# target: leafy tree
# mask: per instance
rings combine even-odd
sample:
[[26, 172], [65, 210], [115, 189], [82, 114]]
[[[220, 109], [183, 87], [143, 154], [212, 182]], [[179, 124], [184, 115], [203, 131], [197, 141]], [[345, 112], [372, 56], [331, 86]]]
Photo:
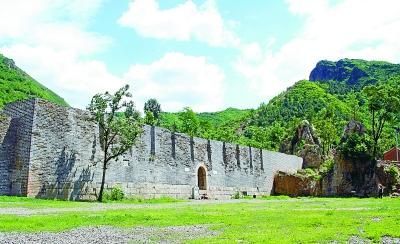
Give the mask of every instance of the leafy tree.
[[[139, 113], [135, 110], [133, 101], [129, 101], [126, 99], [131, 98], [131, 94], [128, 92], [129, 86], [126, 85], [113, 94], [106, 92], [103, 94], [96, 94], [92, 99], [88, 109], [92, 116], [93, 120], [99, 124], [100, 132], [100, 140], [103, 150], [102, 169], [103, 171], [100, 191], [97, 199], [100, 203], [103, 199], [103, 196], [106, 171], [112, 160], [118, 161], [118, 157], [122, 155], [133, 146], [136, 140], [142, 131], [142, 125], [140, 120]], [[123, 111], [125, 113], [119, 113]]]
[[400, 106], [399, 89], [395, 89], [395, 86], [385, 85], [379, 85], [377, 86], [371, 86], [365, 87], [363, 91], [366, 95], [368, 99], [368, 107], [371, 114], [371, 135], [373, 142], [373, 148], [372, 153], [373, 157], [376, 157], [379, 139], [380, 139], [385, 125], [388, 122], [392, 122], [399, 110]]
[[369, 135], [361, 135], [357, 133], [353, 133], [348, 136], [344, 141], [337, 149], [342, 152], [345, 157], [349, 159], [368, 160], [371, 158], [370, 150], [372, 142], [368, 136]]
[[321, 140], [322, 146], [322, 150], [324, 155], [328, 155], [329, 152], [332, 147], [333, 143], [338, 139], [338, 131], [334, 123], [334, 121], [338, 121], [340, 119], [335, 116], [335, 112], [334, 107], [330, 106], [328, 106], [328, 107], [321, 110], [317, 117], [318, 118], [315, 123], [317, 132], [318, 135]]
[[152, 112], [148, 111], [146, 111], [145, 114], [144, 122], [145, 124], [153, 126], [157, 124], [157, 121]]
[[181, 131], [190, 135], [191, 136], [196, 136], [199, 130], [200, 122], [196, 114], [191, 108], [187, 107], [180, 113], [179, 117], [182, 122], [181, 127]]
[[354, 92], [350, 92], [348, 96], [348, 104], [350, 105], [351, 111], [351, 119], [356, 120], [357, 120], [357, 113], [360, 107], [359, 104], [359, 99], [358, 101], [356, 94]]
[[317, 132], [321, 140], [323, 154], [326, 155], [328, 154], [337, 136], [337, 131], [333, 123], [332, 119], [328, 119], [330, 120], [321, 121], [323, 120], [318, 121], [317, 126]]
[[144, 110], [146, 117], [148, 113], [152, 113], [154, 119], [157, 121], [159, 120], [161, 111], [161, 106], [157, 100], [153, 98], [145, 102], [144, 106]]
[[199, 119], [199, 130], [198, 132], [200, 137], [207, 139], [211, 139], [213, 135], [215, 132], [215, 130], [209, 121], [200, 121]]

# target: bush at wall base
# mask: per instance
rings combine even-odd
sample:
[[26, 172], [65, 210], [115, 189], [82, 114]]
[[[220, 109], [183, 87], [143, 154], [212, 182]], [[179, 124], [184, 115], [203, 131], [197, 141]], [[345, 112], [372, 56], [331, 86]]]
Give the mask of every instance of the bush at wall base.
[[114, 187], [109, 190], [105, 191], [104, 196], [103, 196], [106, 201], [120, 201], [124, 199], [125, 195], [121, 187]]

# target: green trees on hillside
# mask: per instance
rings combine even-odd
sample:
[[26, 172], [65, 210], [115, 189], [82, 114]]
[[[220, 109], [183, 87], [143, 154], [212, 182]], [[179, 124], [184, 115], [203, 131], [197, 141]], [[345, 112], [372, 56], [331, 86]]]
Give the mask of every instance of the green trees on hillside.
[[62, 98], [47, 88], [42, 85], [24, 72], [15, 65], [13, 60], [7, 58], [0, 54], [0, 108], [8, 103], [33, 97], [38, 97], [55, 103], [61, 105], [66, 106], [67, 104]]
[[340, 133], [337, 125], [334, 124], [342, 119], [340, 117], [336, 116], [335, 111], [335, 107], [329, 106], [321, 110], [318, 114], [316, 119], [314, 119], [314, 124], [316, 128], [317, 133], [321, 140], [322, 148], [323, 155], [328, 155], [334, 143], [337, 142], [340, 136]]
[[394, 119], [398, 116], [400, 107], [400, 90], [393, 84], [384, 84], [380, 85], [374, 86], [369, 86], [363, 89], [364, 93], [367, 95], [368, 101], [368, 107], [371, 114], [370, 122], [371, 124], [371, 135], [373, 143], [372, 147], [372, 154], [374, 157], [377, 155], [378, 145], [379, 139], [381, 138], [385, 125], [388, 123], [394, 122]]
[[180, 113], [179, 118], [181, 121], [181, 132], [186, 133], [191, 136], [195, 136], [198, 135], [200, 124], [200, 122], [196, 115], [196, 113], [190, 108], [189, 107], [185, 107], [182, 113]]

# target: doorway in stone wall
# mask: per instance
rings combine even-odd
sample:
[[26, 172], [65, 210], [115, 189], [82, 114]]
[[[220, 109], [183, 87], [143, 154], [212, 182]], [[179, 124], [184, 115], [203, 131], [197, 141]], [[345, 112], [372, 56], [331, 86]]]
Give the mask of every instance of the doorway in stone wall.
[[198, 179], [198, 184], [199, 190], [207, 190], [206, 172], [205, 168], [201, 166], [198, 169], [197, 175]]

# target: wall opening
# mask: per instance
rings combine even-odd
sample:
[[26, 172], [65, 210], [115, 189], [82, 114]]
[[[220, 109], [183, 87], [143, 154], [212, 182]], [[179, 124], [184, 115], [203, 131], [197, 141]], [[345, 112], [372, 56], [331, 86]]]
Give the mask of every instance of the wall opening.
[[198, 178], [198, 184], [199, 190], [205, 190], [207, 189], [206, 172], [205, 168], [201, 166], [201, 167], [198, 168], [197, 176]]

